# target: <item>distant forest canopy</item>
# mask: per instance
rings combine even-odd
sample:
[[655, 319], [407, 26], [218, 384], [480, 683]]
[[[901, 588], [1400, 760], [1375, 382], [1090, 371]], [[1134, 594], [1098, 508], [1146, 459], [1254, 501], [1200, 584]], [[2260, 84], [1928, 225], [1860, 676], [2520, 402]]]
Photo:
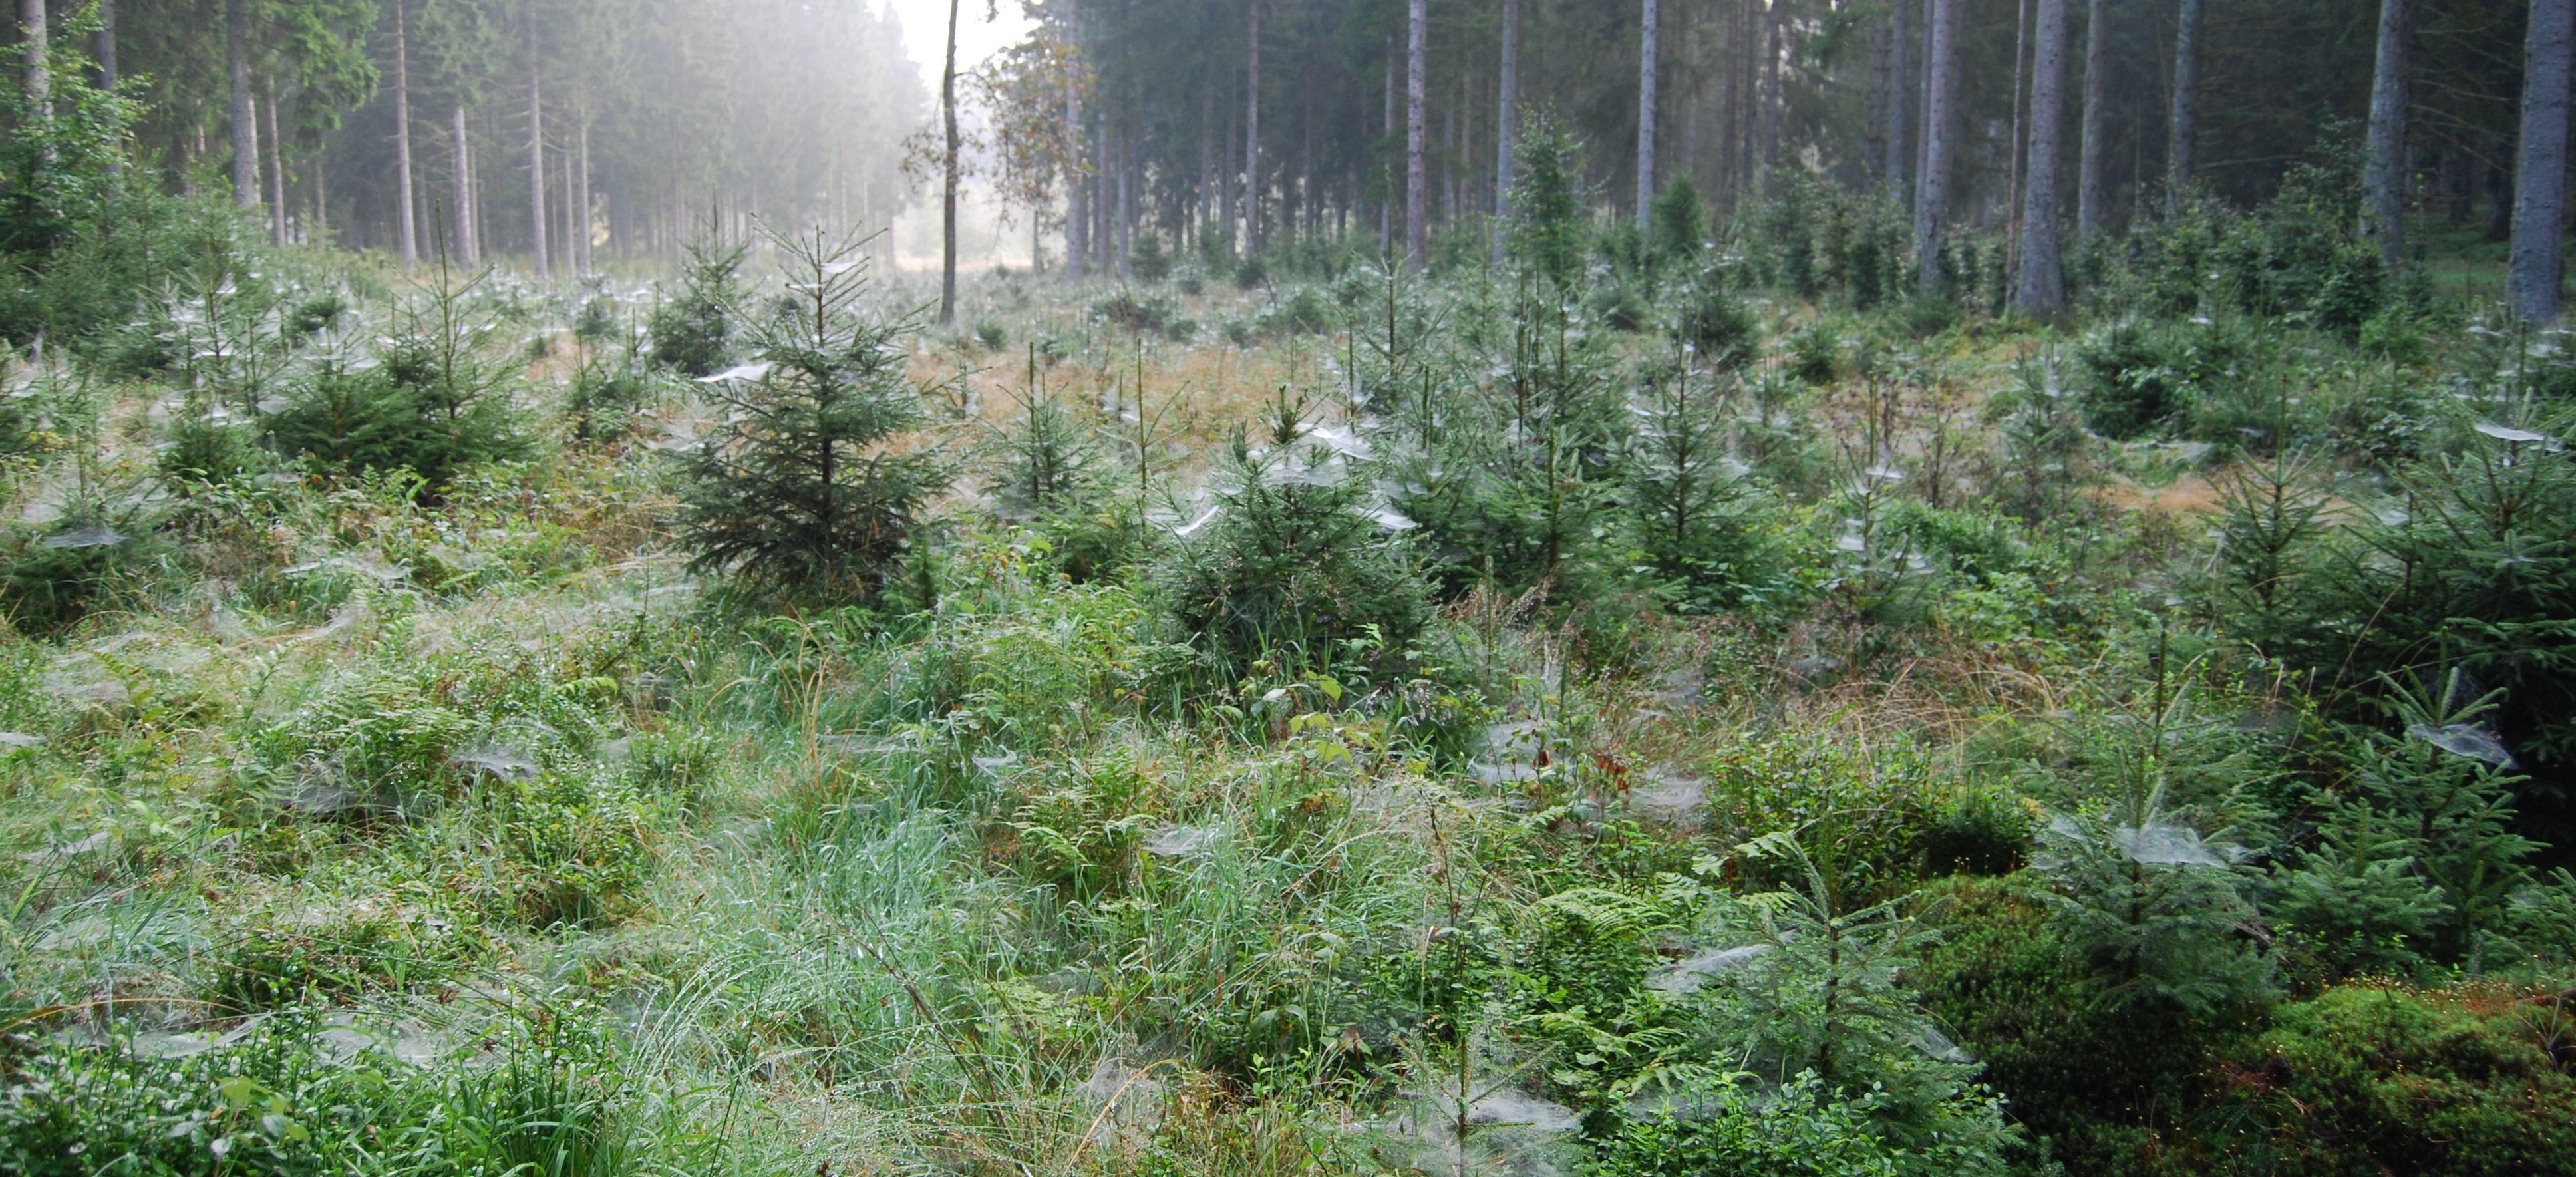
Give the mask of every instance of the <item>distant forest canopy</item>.
[[[1045, 253], [1122, 270], [1137, 241], [1256, 252], [1279, 237], [1374, 234], [1392, 249], [1498, 212], [1516, 124], [1542, 111], [1582, 140], [1591, 197], [1605, 210], [1641, 210], [1643, 191], [1686, 177], [1723, 214], [1797, 170], [1916, 208], [1928, 165], [1948, 182], [1935, 211], [1945, 227], [2006, 228], [2025, 202], [2041, 103], [2056, 109], [2054, 203], [2075, 231], [2114, 230], [2159, 207], [2178, 178], [2239, 205], [2260, 200], [2319, 148], [2360, 151], [2379, 73], [2390, 77], [2400, 199], [2504, 236], [2512, 204], [2529, 6], [2509, 0], [2238, 0], [2001, 0], [1029, 0], [1030, 38], [955, 79], [968, 185], [1035, 215]], [[580, 267], [601, 257], [675, 259], [679, 241], [706, 224], [876, 226], [940, 186], [943, 63], [910, 61], [891, 11], [873, 4], [730, 0], [21, 0], [12, 40], [49, 25], [54, 66], [125, 84], [141, 105], [131, 155], [173, 191], [223, 191], [266, 210], [278, 237], [400, 252], [407, 171], [414, 249]], [[957, 20], [989, 20], [992, 0], [963, 0]]]

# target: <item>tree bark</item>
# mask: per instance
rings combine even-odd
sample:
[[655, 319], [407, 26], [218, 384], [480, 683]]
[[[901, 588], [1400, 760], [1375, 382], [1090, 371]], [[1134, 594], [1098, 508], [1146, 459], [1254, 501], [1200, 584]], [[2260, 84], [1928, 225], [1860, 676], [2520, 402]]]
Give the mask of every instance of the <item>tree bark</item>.
[[941, 98], [944, 133], [942, 217], [942, 280], [939, 324], [944, 327], [953, 325], [955, 318], [957, 252], [957, 221], [961, 136], [957, 118], [955, 86], [956, 74], [957, 35], [961, 0], [950, 0], [941, 87]]
[[283, 145], [278, 126], [276, 95], [272, 92], [265, 94], [257, 109], [268, 163], [268, 181], [272, 244], [282, 246], [288, 243], [288, 212], [285, 199]]
[[2179, 0], [2169, 140], [2168, 177], [2168, 200], [2170, 210], [2178, 212], [2194, 173], [2197, 132], [2197, 63], [2203, 0]]
[[2067, 0], [2037, 0], [2037, 23], [2029, 120], [2028, 168], [2022, 217], [2023, 237], [2015, 294], [2016, 312], [2035, 317], [2051, 316], [2063, 309], [2064, 293], [2057, 224], [2064, 72], [2068, 45]]
[[1253, 0], [1249, 7], [1248, 59], [1248, 78], [1246, 94], [1245, 159], [1243, 203], [1244, 239], [1248, 253], [1257, 255], [1262, 248], [1260, 129], [1261, 61], [1260, 0]]
[[2104, 167], [2106, 98], [2107, 94], [2109, 0], [2089, 0], [2082, 100], [2077, 231], [2078, 240], [2089, 239], [2099, 232], [2104, 202]]
[[1219, 211], [1214, 204], [1217, 187], [1215, 155], [1217, 130], [1215, 111], [1216, 88], [1213, 65], [1204, 69], [1202, 78], [1199, 138], [1199, 180], [1194, 202], [1195, 208], [1193, 243], [1203, 248], [1213, 231], [1213, 222]]
[[1783, 105], [1783, 92], [1780, 62], [1784, 39], [1782, 5], [1786, 0], [1769, 0], [1766, 9], [1762, 61], [1763, 105], [1761, 123], [1762, 140], [1760, 164], [1765, 192], [1776, 191], [1774, 174], [1780, 166]]
[[550, 278], [548, 239], [540, 58], [535, 8], [532, 1], [528, 11], [525, 40], [528, 64], [528, 115], [531, 230], [535, 278], [542, 282]]
[[1501, 19], [1501, 52], [1499, 68], [1496, 180], [1493, 208], [1496, 221], [1491, 248], [1493, 260], [1498, 263], [1504, 259], [1505, 227], [1511, 214], [1510, 195], [1514, 181], [1515, 141], [1518, 119], [1519, 0], [1503, 0]]
[[237, 206], [247, 209], [260, 205], [256, 118], [249, 74], [247, 0], [226, 0], [225, 10], [229, 99], [229, 129], [232, 153], [231, 177]]
[[1133, 229], [1134, 224], [1133, 203], [1135, 184], [1135, 157], [1132, 128], [1122, 127], [1117, 137], [1117, 198], [1114, 217], [1115, 227], [1116, 270], [1122, 281], [1132, 277]]
[[1908, 148], [1907, 63], [1910, 46], [1909, 16], [1914, 0], [1896, 0], [1890, 5], [1891, 39], [1888, 102], [1883, 170], [1889, 201], [1902, 204], [1906, 190]]
[[574, 206], [573, 263], [578, 273], [586, 275], [593, 271], [593, 248], [590, 231], [592, 202], [589, 145], [590, 121], [588, 117], [585, 99], [577, 116], [578, 134], [575, 155], [575, 180], [572, 193]]
[[453, 140], [453, 205], [451, 209], [456, 256], [465, 265], [470, 267], [478, 264], [479, 254], [473, 231], [472, 190], [470, 163], [470, 147], [465, 106], [459, 102], [454, 108], [451, 133]]
[[1408, 11], [1406, 130], [1406, 222], [1408, 263], [1417, 271], [1426, 267], [1428, 251], [1426, 145], [1427, 65], [1427, 0], [1410, 0]]
[[[1085, 129], [1082, 110], [1079, 54], [1070, 56], [1065, 81], [1064, 108], [1066, 159], [1067, 214], [1065, 221], [1066, 250], [1064, 271], [1067, 282], [1079, 282], [1085, 278], [1088, 248], [1087, 229], [1088, 211], [1082, 165]], [[1069, 6], [1066, 35], [1069, 41], [1078, 41], [1073, 13]]]
[[97, 58], [99, 88], [104, 91], [113, 91], [119, 82], [118, 46], [115, 0], [99, 0], [97, 11], [99, 23], [95, 36], [95, 50]]
[[2364, 176], [2363, 229], [2378, 241], [2383, 265], [2394, 267], [2403, 257], [2404, 152], [2406, 135], [2406, 80], [2410, 17], [2408, 0], [2381, 0], [2378, 20], [2376, 58], [2371, 94]]
[[392, 0], [393, 62], [393, 87], [395, 127], [397, 234], [399, 261], [407, 269], [415, 265], [419, 258], [417, 229], [414, 214], [413, 164], [409, 101], [405, 0]]
[[1656, 178], [1656, 112], [1657, 108], [1659, 9], [1658, 0], [1642, 0], [1635, 210], [1636, 222], [1642, 229], [1650, 218]]
[[2576, 43], [2576, 0], [2531, 0], [2527, 30], [2509, 281], [2515, 313], [2525, 322], [2539, 326], [2554, 321], [2558, 314], [2562, 280], [2562, 223], [2568, 128], [2571, 41]]
[[[1399, 46], [1395, 34], [1387, 37], [1382, 95], [1382, 150], [1391, 151], [1395, 144], [1398, 120], [1398, 74]], [[1395, 175], [1391, 164], [1382, 166], [1382, 191], [1378, 209], [1379, 217], [1378, 235], [1381, 257], [1391, 256], [1393, 248], [1393, 210], [1397, 200]]]
[[1925, 293], [1937, 293], [1941, 285], [1938, 250], [1947, 210], [1947, 193], [1952, 151], [1951, 130], [1957, 71], [1955, 36], [1958, 0], [1930, 0], [1925, 61], [1924, 164], [1917, 181], [1913, 223], [1918, 287]]
[[2030, 53], [2031, 0], [2015, 0], [2017, 17], [2010, 131], [2007, 141], [2008, 166], [2006, 251], [2009, 271], [2017, 278], [2019, 270], [2024, 185], [2023, 154], [2027, 143], [2026, 66]]
[[19, 0], [23, 61], [23, 93], [28, 107], [40, 119], [49, 118], [48, 17], [46, 0]]

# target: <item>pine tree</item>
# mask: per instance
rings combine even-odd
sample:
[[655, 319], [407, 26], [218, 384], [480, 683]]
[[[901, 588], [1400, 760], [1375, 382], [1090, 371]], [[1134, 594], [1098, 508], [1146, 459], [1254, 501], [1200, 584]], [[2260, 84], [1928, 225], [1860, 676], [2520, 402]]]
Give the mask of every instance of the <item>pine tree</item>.
[[704, 377], [724, 367], [731, 358], [736, 328], [735, 305], [742, 297], [736, 277], [748, 254], [743, 246], [726, 247], [709, 239], [687, 244], [679, 291], [673, 298], [654, 309], [648, 321], [653, 361], [692, 377]]
[[687, 460], [684, 525], [695, 569], [731, 573], [762, 589], [829, 600], [872, 600], [915, 540], [921, 505], [951, 480], [944, 456], [930, 449], [898, 450], [887, 443], [925, 422], [919, 394], [905, 378], [905, 352], [895, 344], [907, 323], [869, 316], [858, 305], [867, 288], [862, 238], [828, 238], [819, 230], [806, 237], [771, 236], [790, 288], [773, 315], [752, 320], [747, 330], [755, 363], [710, 382], [711, 398], [723, 412], [723, 425]]

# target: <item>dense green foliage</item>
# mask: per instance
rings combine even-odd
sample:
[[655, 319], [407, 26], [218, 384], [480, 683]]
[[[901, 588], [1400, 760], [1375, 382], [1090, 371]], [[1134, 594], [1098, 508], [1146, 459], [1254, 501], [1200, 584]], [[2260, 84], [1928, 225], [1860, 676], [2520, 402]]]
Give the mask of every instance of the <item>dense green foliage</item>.
[[[1952, 233], [1929, 297], [1884, 197], [1801, 177], [1720, 217], [1674, 182], [1636, 226], [1595, 219], [1597, 176], [1568, 122], [1530, 122], [1507, 232], [1453, 231], [1421, 270], [1319, 229], [1251, 256], [1151, 233], [1126, 279], [1057, 289], [999, 270], [967, 278], [959, 334], [920, 330], [921, 285], [825, 230], [771, 236], [764, 254], [708, 243], [654, 290], [438, 262], [409, 274], [311, 247], [262, 245], [232, 214], [173, 197], [118, 205], [155, 260], [83, 260], [108, 230], [78, 217], [11, 225], [12, 322], [33, 323], [0, 417], [0, 1176], [98, 1174], [1094, 1173], [2105, 1174], [2563, 1171], [2576, 1061], [2562, 1031], [2576, 937], [2566, 782], [2576, 730], [2569, 372], [2553, 350], [2360, 237], [2350, 168], [2321, 156], [2259, 206], [2195, 202], [2087, 258], [2066, 323], [1997, 316], [2004, 236]], [[114, 206], [113, 159], [68, 140], [42, 161]]]

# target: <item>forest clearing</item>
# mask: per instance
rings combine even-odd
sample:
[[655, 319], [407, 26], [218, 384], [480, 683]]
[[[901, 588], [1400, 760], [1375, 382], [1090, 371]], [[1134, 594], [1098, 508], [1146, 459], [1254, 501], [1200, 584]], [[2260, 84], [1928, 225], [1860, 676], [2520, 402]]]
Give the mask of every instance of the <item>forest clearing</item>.
[[0, 1177], [1537, 1174], [1552, 1177], [2565, 1173], [2576, 1158], [2576, 356], [2560, 323], [2574, 0], [2263, 0], [2202, 18], [2200, 0], [1108, 0], [793, 6], [741, 0], [19, 0], [0, 146]]

